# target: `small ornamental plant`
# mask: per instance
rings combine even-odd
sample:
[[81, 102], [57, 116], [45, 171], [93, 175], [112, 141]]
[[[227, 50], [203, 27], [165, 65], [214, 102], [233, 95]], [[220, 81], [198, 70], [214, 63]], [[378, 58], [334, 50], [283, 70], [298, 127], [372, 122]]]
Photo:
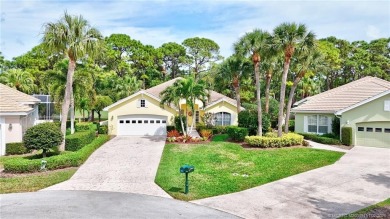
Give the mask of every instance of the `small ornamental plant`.
[[47, 150], [60, 145], [63, 139], [63, 136], [60, 129], [57, 125], [53, 123], [48, 122], [46, 123], [42, 123], [32, 127], [27, 130], [23, 138], [23, 140], [24, 144], [27, 149], [33, 149], [37, 150], [42, 149], [42, 156], [46, 158], [46, 154]]

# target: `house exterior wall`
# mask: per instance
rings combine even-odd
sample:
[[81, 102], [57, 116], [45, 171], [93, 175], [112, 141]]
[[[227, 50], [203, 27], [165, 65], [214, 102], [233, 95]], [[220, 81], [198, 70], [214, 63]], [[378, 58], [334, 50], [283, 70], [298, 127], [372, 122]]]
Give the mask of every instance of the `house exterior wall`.
[[[390, 94], [365, 104], [350, 110], [343, 113], [340, 122], [340, 127], [351, 127], [353, 135], [352, 141], [354, 146], [356, 142], [356, 126], [358, 123], [371, 122], [384, 122], [390, 124], [390, 111], [384, 111], [384, 104], [385, 100], [390, 100]], [[388, 140], [390, 146], [390, 137]]]
[[[5, 143], [18, 142], [22, 142], [23, 132], [23, 128], [21, 123], [20, 116], [4, 116], [5, 122], [4, 128], [5, 130]], [[9, 128], [10, 123], [12, 126], [12, 128]]]
[[[118, 116], [127, 115], [156, 115], [167, 116], [167, 125], [174, 125], [174, 117], [176, 114], [176, 110], [166, 106], [165, 109], [160, 107], [160, 102], [144, 94], [140, 94], [108, 110], [108, 135], [117, 135], [118, 127], [117, 129], [118, 123]], [[147, 102], [147, 107], [145, 108], [137, 107], [137, 101], [140, 99], [145, 99]]]
[[305, 133], [305, 116], [320, 115], [327, 116], [329, 121], [330, 118], [330, 122], [334, 117], [334, 114], [324, 113], [296, 113], [295, 116], [295, 132], [298, 133]]
[[231, 114], [232, 118], [232, 125], [238, 125], [238, 115], [236, 106], [234, 106], [231, 104], [224, 101], [222, 101], [210, 107], [205, 110], [205, 113], [213, 113], [226, 112]]

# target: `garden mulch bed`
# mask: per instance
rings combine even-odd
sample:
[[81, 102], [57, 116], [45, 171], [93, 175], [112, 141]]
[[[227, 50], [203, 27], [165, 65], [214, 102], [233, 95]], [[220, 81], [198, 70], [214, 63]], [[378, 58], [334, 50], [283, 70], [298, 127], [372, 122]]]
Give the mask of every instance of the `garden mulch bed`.
[[358, 214], [356, 215], [356, 219], [389, 219], [390, 217], [390, 206], [385, 206], [383, 207], [379, 207], [372, 210], [368, 212], [362, 214]]
[[3, 171], [3, 169], [0, 170], [0, 178], [7, 178], [22, 177], [27, 176], [42, 175], [46, 175], [54, 172], [58, 172], [66, 170], [78, 169], [78, 167], [70, 167], [68, 168], [67, 168], [52, 170], [38, 172], [28, 173], [7, 173]]

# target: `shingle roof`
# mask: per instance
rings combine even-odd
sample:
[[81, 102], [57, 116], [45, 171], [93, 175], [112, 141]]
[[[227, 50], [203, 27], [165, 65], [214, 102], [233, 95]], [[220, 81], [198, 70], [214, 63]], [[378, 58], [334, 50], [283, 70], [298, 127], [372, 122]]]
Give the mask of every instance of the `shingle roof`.
[[[173, 79], [158, 85], [153, 87], [146, 90], [145, 91], [150, 94], [158, 98], [160, 98], [160, 93], [168, 87], [172, 85], [177, 80], [183, 79], [180, 77], [178, 77]], [[211, 91], [210, 94], [210, 98], [206, 106], [214, 103], [219, 101], [220, 100], [224, 99], [224, 100], [229, 102], [234, 105], [236, 105], [236, 100], [235, 100], [217, 92], [213, 91]]]
[[5, 112], [27, 112], [33, 109], [27, 105], [25, 104], [31, 102], [36, 103], [40, 102], [40, 100], [17, 90], [0, 83], [0, 112], [4, 113]]
[[382, 93], [390, 91], [390, 82], [374, 77], [368, 76], [336, 88], [327, 91], [311, 97], [306, 98], [306, 100], [300, 102], [297, 107], [293, 108], [292, 111], [294, 112], [317, 111], [336, 112], [347, 108], [366, 100]]

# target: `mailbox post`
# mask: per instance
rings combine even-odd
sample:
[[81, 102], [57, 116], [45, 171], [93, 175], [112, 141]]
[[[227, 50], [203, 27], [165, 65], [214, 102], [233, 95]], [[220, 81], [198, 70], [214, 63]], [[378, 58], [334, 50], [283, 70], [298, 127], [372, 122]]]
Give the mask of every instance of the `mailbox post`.
[[185, 173], [185, 192], [183, 193], [187, 194], [189, 191], [189, 185], [188, 178], [188, 174], [194, 171], [194, 166], [185, 164], [181, 167], [180, 168], [180, 173]]

